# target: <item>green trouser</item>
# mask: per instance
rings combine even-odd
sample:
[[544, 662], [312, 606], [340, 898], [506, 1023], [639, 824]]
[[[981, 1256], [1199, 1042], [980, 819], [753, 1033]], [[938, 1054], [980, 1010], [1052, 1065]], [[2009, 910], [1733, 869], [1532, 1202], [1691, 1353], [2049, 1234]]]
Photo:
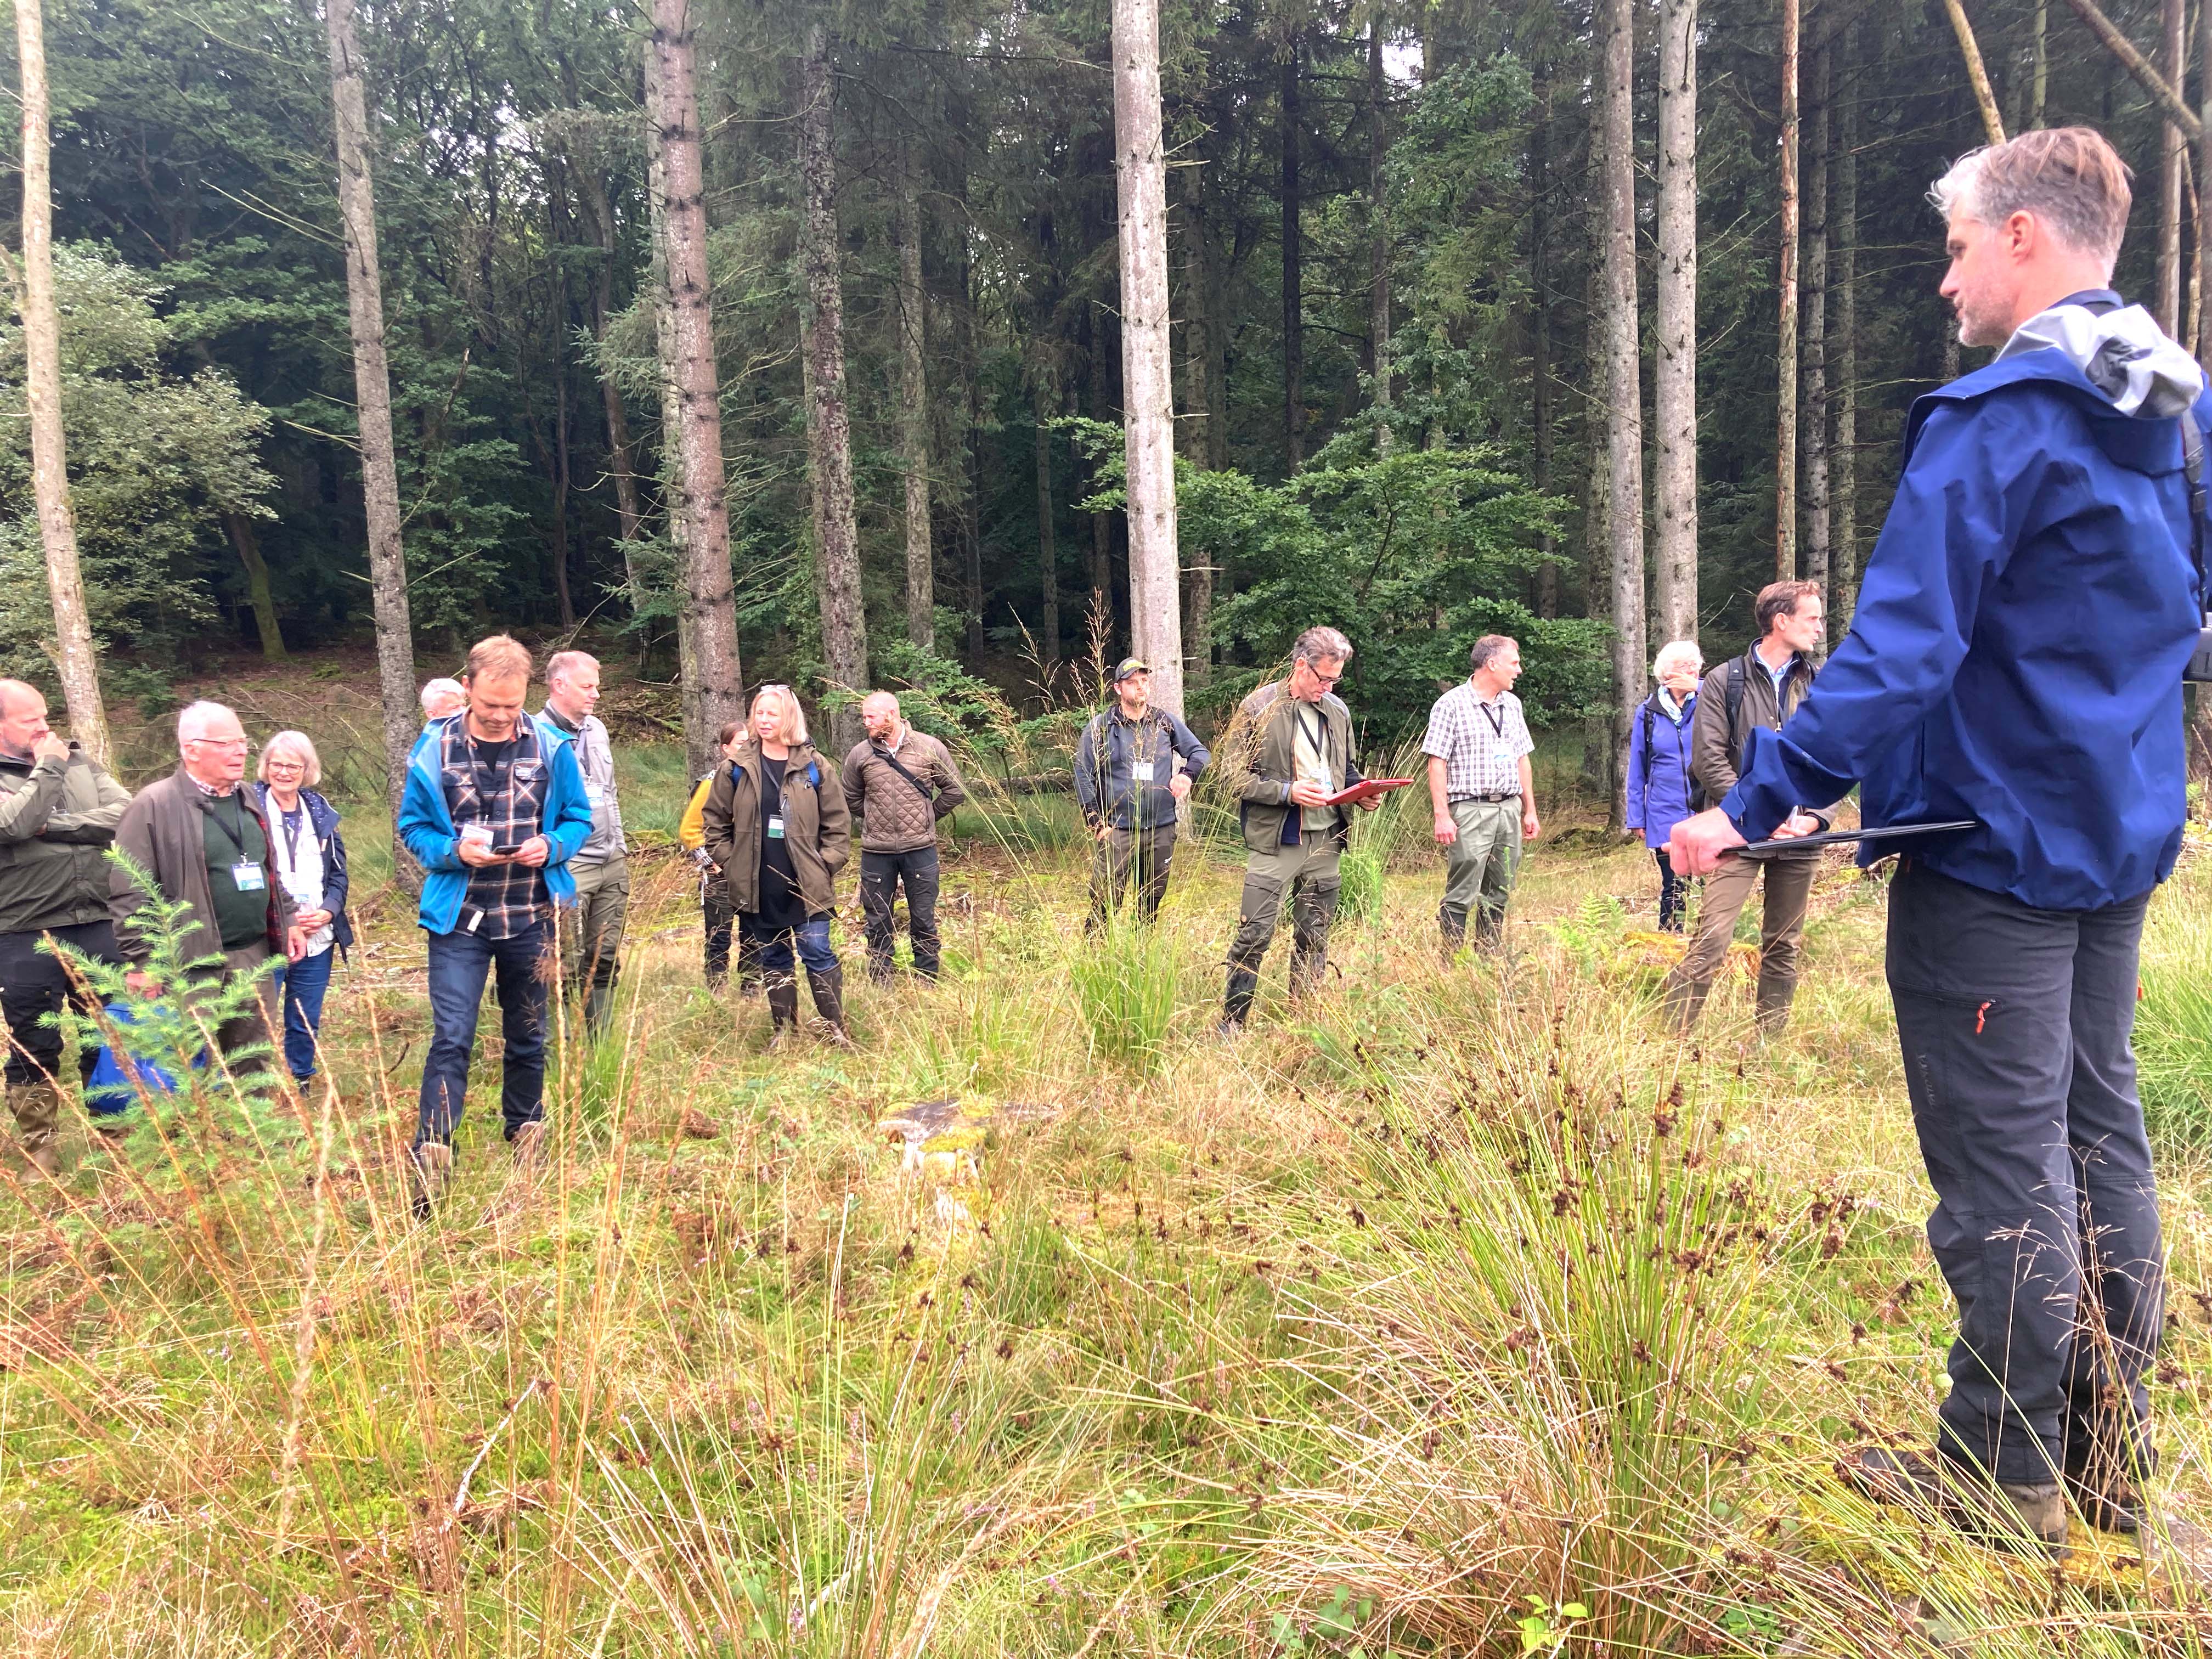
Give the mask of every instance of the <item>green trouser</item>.
[[576, 886], [575, 905], [560, 908], [560, 946], [568, 997], [583, 1001], [586, 1035], [595, 1036], [602, 1030], [611, 1010], [629, 895], [629, 877], [626, 858], [617, 857], [599, 864], [569, 867]]
[[1095, 849], [1091, 887], [1092, 913], [1091, 926], [1094, 930], [1106, 923], [1134, 884], [1134, 920], [1147, 924], [1155, 920], [1167, 887], [1177, 826], [1170, 822], [1141, 830], [1109, 829]]
[[1314, 830], [1309, 841], [1285, 846], [1274, 852], [1249, 854], [1240, 907], [1240, 926], [1230, 951], [1226, 1015], [1232, 1023], [1242, 1024], [1256, 992], [1259, 969], [1277, 929], [1286, 896], [1291, 905], [1293, 935], [1290, 988], [1295, 996], [1315, 988], [1326, 969], [1328, 936], [1340, 892], [1341, 848], [1334, 833]]
[[1443, 849], [1447, 881], [1439, 910], [1440, 927], [1447, 945], [1455, 947], [1463, 939], [1470, 908], [1475, 913], [1477, 947], [1493, 948], [1503, 938], [1505, 913], [1522, 854], [1522, 799], [1517, 796], [1497, 803], [1467, 799], [1451, 802], [1449, 810], [1458, 833], [1454, 842]]

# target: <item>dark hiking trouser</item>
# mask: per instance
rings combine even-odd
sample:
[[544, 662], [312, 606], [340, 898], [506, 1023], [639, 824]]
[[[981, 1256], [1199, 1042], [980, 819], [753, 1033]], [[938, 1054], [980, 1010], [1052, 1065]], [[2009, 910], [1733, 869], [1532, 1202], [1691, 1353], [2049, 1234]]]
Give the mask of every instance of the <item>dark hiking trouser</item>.
[[1927, 1225], [1930, 1244], [1960, 1309], [1960, 1333], [1948, 1359], [1953, 1389], [1939, 1409], [1939, 1449], [2010, 1482], [2046, 1482], [2096, 1444], [2123, 1469], [2147, 1468], [2145, 1376], [2160, 1334], [2163, 1272], [2156, 1195], [2130, 1043], [2147, 896], [2091, 912], [2040, 910], [1907, 863], [1892, 884], [1886, 961], [1919, 1144], [1939, 1202]]
[[598, 865], [570, 866], [576, 889], [574, 902], [556, 913], [568, 998], [582, 1005], [587, 1036], [596, 1037], [605, 1026], [612, 1010], [630, 890], [627, 858], [617, 856]]
[[[11, 1041], [4, 1067], [5, 1083], [11, 1087], [64, 1079], [64, 1040], [59, 1028], [44, 1023], [49, 1014], [58, 1015], [64, 1005], [73, 1000], [86, 1012], [100, 1005], [96, 994], [73, 989], [64, 959], [40, 948], [40, 941], [49, 931], [58, 943], [70, 945], [94, 960], [112, 964], [121, 961], [111, 923], [100, 921], [44, 930], [0, 934], [0, 1017], [4, 1017]], [[80, 1081], [88, 1076], [98, 1050], [90, 1047], [75, 1059]]]
[[1655, 849], [1661, 884], [1657, 927], [1660, 931], [1680, 933], [1689, 882], [1688, 878], [1676, 876], [1673, 870], [1668, 848]]
[[703, 969], [706, 983], [711, 988], [720, 986], [726, 979], [729, 967], [735, 915], [726, 883], [717, 871], [704, 876], [700, 885], [704, 940]]
[[498, 940], [459, 931], [428, 935], [428, 988], [434, 1027], [422, 1079], [415, 1146], [431, 1141], [449, 1144], [465, 1107], [478, 1018], [487, 978], [495, 978], [502, 1024], [503, 1053], [501, 1103], [505, 1137], [510, 1141], [525, 1125], [542, 1121], [549, 989], [546, 957], [552, 945], [551, 924], [539, 920], [520, 933]]
[[1278, 927], [1286, 894], [1291, 903], [1294, 937], [1289, 981], [1294, 996], [1315, 988], [1325, 973], [1329, 933], [1340, 890], [1340, 848], [1334, 836], [1316, 830], [1310, 842], [1285, 846], [1274, 852], [1249, 854], [1240, 905], [1240, 927], [1229, 952], [1225, 1018], [1240, 1025], [1249, 1011], [1257, 988], [1259, 969]]
[[915, 971], [926, 977], [937, 978], [940, 964], [940, 942], [934, 916], [941, 878], [938, 848], [933, 845], [901, 852], [862, 851], [860, 887], [870, 974], [881, 977], [892, 970], [896, 930], [894, 909], [900, 885], [904, 884]]
[[1168, 884], [1177, 828], [1172, 821], [1141, 830], [1109, 829], [1095, 847], [1091, 882], [1091, 928], [1104, 926], [1134, 884], [1136, 920], [1146, 924], [1155, 921]]

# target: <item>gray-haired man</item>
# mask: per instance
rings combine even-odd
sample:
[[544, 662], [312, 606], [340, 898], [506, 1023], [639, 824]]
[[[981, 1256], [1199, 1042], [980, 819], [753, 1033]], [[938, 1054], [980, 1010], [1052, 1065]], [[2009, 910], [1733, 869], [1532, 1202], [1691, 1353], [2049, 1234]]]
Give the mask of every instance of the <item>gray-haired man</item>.
[[576, 904], [556, 912], [568, 994], [583, 1003], [586, 1035], [595, 1038], [603, 1030], [611, 1009], [629, 896], [629, 876], [610, 739], [606, 728], [592, 712], [600, 696], [600, 665], [583, 651], [558, 652], [548, 661], [546, 700], [537, 723], [550, 750], [564, 744], [573, 744], [593, 819], [592, 833], [567, 866], [576, 884]]
[[1526, 842], [1539, 834], [1529, 759], [1534, 746], [1519, 701], [1510, 689], [1522, 671], [1516, 641], [1493, 634], [1477, 640], [1470, 653], [1470, 678], [1436, 700], [1423, 744], [1434, 814], [1434, 837], [1445, 855], [1447, 878], [1438, 918], [1445, 945], [1455, 951], [1464, 938], [1470, 908], [1475, 915], [1477, 947], [1492, 949], [1503, 940], [1505, 913]]
[[1264, 684], [1243, 700], [1226, 750], [1238, 772], [1241, 824], [1249, 855], [1237, 932], [1229, 953], [1222, 1034], [1231, 1036], [1244, 1025], [1256, 994], [1260, 967], [1273, 937], [1286, 896], [1292, 907], [1293, 938], [1291, 982], [1293, 995], [1316, 988], [1326, 969], [1328, 940], [1340, 886], [1340, 861], [1348, 835], [1349, 814], [1327, 799], [1360, 781], [1348, 708], [1333, 693], [1353, 651], [1345, 635], [1331, 627], [1313, 627], [1293, 644], [1291, 670], [1283, 679]]

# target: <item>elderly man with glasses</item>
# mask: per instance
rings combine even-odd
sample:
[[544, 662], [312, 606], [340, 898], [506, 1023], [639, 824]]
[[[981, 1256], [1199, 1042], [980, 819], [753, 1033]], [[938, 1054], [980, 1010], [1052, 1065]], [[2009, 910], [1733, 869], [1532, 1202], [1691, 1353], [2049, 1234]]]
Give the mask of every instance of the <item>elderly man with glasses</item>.
[[[271, 842], [265, 818], [244, 781], [249, 745], [236, 713], [218, 703], [198, 701], [183, 710], [177, 724], [181, 763], [175, 773], [145, 787], [124, 811], [115, 830], [115, 847], [153, 883], [150, 894], [127, 867], [116, 867], [111, 879], [110, 910], [119, 952], [131, 969], [127, 983], [138, 994], [153, 997], [179, 989], [191, 996], [241, 980], [258, 981], [254, 1007], [218, 1022], [213, 1035], [227, 1058], [250, 1046], [270, 1044], [276, 1025], [274, 978], [262, 969], [274, 956], [296, 961], [307, 947], [291, 896], [272, 875]], [[186, 908], [174, 964], [220, 957], [222, 968], [197, 972], [183, 988], [161, 982], [149, 904], [154, 895]], [[250, 1063], [258, 1072], [266, 1063], [266, 1052]]]

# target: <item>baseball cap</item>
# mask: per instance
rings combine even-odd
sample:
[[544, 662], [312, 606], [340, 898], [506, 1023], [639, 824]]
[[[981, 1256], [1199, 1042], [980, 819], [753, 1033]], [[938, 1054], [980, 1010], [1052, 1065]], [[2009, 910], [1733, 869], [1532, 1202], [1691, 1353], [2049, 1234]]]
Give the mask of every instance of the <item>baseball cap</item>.
[[1113, 683], [1117, 684], [1135, 673], [1150, 672], [1148, 665], [1139, 658], [1132, 656], [1124, 659], [1117, 665], [1111, 678]]

